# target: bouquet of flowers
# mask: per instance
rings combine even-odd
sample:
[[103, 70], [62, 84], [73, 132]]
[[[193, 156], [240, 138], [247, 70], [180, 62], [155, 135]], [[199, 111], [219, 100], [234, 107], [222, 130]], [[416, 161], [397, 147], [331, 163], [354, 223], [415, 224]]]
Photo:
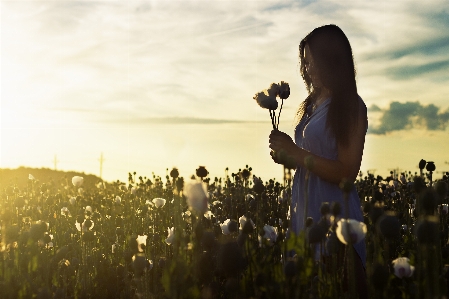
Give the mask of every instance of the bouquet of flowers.
[[[280, 84], [272, 83], [268, 89], [258, 93], [253, 97], [256, 101], [261, 107], [269, 110], [270, 116], [274, 130], [278, 130], [280, 115], [282, 109], [283, 101], [289, 97], [290, 93], [290, 88], [288, 83], [283, 81], [282, 80]], [[287, 156], [284, 151], [276, 152], [271, 150], [270, 155], [282, 164], [287, 168], [292, 169], [296, 168], [296, 165], [292, 158]], [[281, 98], [281, 104], [277, 118], [275, 111], [278, 107], [277, 97]]]
[[[282, 109], [283, 101], [289, 97], [290, 93], [290, 88], [288, 83], [287, 83], [282, 80], [280, 84], [272, 83], [268, 89], [257, 93], [253, 98], [261, 107], [269, 110], [271, 120], [272, 120], [273, 129], [278, 129], [279, 123], [280, 114]], [[275, 112], [278, 107], [277, 96], [282, 100], [279, 112], [277, 118]]]

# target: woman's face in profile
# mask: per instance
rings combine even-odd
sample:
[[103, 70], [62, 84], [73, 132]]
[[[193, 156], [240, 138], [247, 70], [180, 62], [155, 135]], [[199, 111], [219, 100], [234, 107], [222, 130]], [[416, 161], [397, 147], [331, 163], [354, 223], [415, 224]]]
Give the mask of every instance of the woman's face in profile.
[[312, 84], [315, 88], [319, 88], [323, 86], [319, 78], [318, 71], [318, 70], [314, 63], [313, 57], [308, 44], [306, 44], [304, 48], [304, 58], [306, 71], [308, 75], [311, 79], [312, 80]]

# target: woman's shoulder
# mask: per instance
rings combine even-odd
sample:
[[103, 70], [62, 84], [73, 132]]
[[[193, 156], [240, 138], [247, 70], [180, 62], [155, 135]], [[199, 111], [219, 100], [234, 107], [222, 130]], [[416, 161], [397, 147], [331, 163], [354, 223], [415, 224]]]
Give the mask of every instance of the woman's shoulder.
[[364, 101], [361, 96], [357, 94], [358, 102], [359, 113], [360, 112], [365, 113], [366, 115], [367, 111], [367, 107]]
[[360, 104], [364, 107], [366, 108], [366, 105], [364, 101], [360, 95], [358, 93], [357, 96]]
[[358, 102], [359, 104], [359, 119], [362, 118], [364, 119], [366, 123], [365, 122], [366, 128], [366, 132], [368, 129], [368, 124], [367, 109], [366, 105], [364, 101], [360, 96], [361, 95], [357, 95], [359, 100]]

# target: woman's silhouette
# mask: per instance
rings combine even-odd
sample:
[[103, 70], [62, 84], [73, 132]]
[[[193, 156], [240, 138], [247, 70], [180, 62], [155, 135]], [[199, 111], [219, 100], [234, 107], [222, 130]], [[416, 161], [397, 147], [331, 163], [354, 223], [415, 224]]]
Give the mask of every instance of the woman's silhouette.
[[[367, 129], [367, 109], [362, 99], [358, 96], [355, 75], [355, 70], [351, 46], [344, 32], [337, 25], [326, 25], [315, 29], [302, 40], [299, 46], [300, 71], [309, 94], [300, 105], [297, 113], [298, 123], [295, 129], [295, 141], [288, 135], [277, 130], [272, 131], [269, 138], [271, 149], [277, 152], [282, 151], [297, 165], [292, 188], [291, 228], [296, 234], [304, 228], [304, 217], [305, 201], [304, 190], [306, 182], [308, 183], [308, 201], [307, 217], [312, 217], [315, 223], [321, 219], [320, 208], [323, 202], [340, 202], [342, 209], [342, 216], [345, 217], [345, 207], [348, 207], [349, 218], [363, 221], [360, 200], [354, 187], [350, 192], [347, 205], [338, 184], [344, 180], [355, 181], [360, 168]], [[364, 298], [366, 290], [366, 284], [364, 267], [366, 258], [364, 241], [354, 245], [354, 250], [359, 288], [359, 294]], [[311, 173], [307, 182], [306, 178], [306, 159]], [[281, 164], [276, 155], [272, 155], [274, 161]]]

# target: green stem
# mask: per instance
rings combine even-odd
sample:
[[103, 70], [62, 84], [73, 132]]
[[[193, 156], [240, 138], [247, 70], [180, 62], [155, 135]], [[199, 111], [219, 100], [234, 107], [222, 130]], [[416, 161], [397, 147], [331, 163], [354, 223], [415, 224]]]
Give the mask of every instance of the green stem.
[[304, 231], [306, 228], [306, 224], [308, 209], [308, 188], [309, 179], [310, 171], [307, 169], [305, 177], [304, 195], [305, 201], [304, 213], [303, 226]]
[[282, 108], [283, 104], [283, 98], [281, 104], [280, 109], [278, 115], [276, 127], [278, 130], [279, 125], [279, 121]]
[[275, 121], [275, 112], [270, 109], [269, 110], [270, 116], [272, 124], [274, 130], [276, 130]]

